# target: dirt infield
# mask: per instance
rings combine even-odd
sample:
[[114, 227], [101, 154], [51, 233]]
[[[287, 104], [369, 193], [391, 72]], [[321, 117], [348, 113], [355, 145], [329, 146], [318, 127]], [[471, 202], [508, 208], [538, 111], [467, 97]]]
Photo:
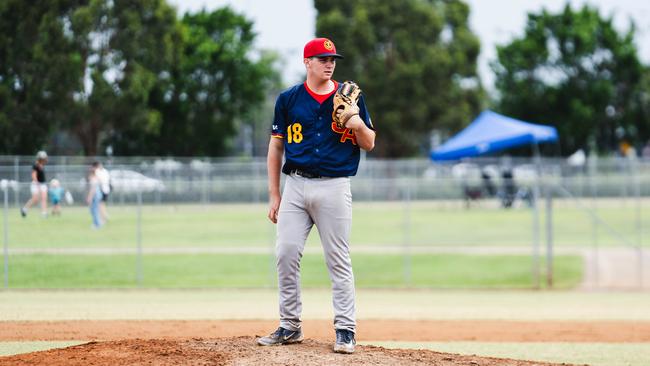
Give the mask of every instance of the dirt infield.
[[[605, 342], [610, 343], [633, 342], [650, 342], [650, 321], [519, 321], [473, 320], [358, 320], [357, 341], [412, 341], [416, 342], [451, 341], [512, 342]], [[38, 340], [59, 341], [73, 340], [112, 341], [128, 339], [167, 339], [218, 338], [259, 335], [266, 335], [277, 327], [277, 321], [272, 320], [106, 320], [81, 320], [77, 321], [10, 321], [0, 322], [0, 341], [34, 341]], [[334, 335], [332, 322], [328, 320], [304, 320], [303, 327], [306, 338], [322, 341], [330, 341]]]
[[1, 365], [49, 365], [53, 366], [120, 365], [301, 365], [309, 366], [332, 365], [434, 365], [447, 366], [456, 365], [479, 366], [512, 366], [553, 365], [555, 364], [442, 353], [425, 350], [394, 350], [370, 346], [358, 346], [356, 352], [351, 355], [334, 354], [331, 350], [332, 343], [314, 340], [307, 340], [301, 344], [276, 347], [262, 347], [255, 345], [253, 337], [235, 337], [216, 339], [166, 340], [157, 339], [145, 340], [140, 339], [102, 342], [92, 342], [78, 346], [0, 358]]
[[[473, 366], [512, 365], [551, 365], [543, 363], [439, 353], [425, 350], [393, 350], [369, 346], [359, 346], [355, 355], [338, 355], [331, 352], [333, 336], [331, 320], [308, 320], [304, 322], [306, 340], [303, 344], [280, 347], [260, 347], [254, 344], [254, 335], [268, 334], [278, 323], [270, 320], [192, 321], [177, 320], [157, 321], [84, 320], [80, 321], [12, 321], [0, 322], [0, 341], [71, 340], [92, 341], [78, 346], [0, 358], [0, 365], [144, 365], [148, 364], [163, 365], [346, 365], [469, 365]], [[419, 341], [545, 342], [650, 342], [650, 321], [556, 321], [434, 320], [360, 320], [358, 326], [358, 341]]]

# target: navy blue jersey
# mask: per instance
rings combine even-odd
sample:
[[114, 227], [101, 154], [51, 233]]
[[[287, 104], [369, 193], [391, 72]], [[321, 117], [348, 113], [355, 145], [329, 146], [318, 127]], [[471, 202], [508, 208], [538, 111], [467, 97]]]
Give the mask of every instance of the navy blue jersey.
[[[272, 137], [284, 139], [285, 163], [282, 171], [286, 173], [295, 169], [303, 170], [316, 175], [331, 177], [353, 176], [357, 172], [360, 156], [360, 149], [357, 144], [356, 137], [351, 129], [339, 129], [332, 119], [333, 105], [333, 93], [320, 104], [310, 93], [305, 83], [294, 86], [282, 92], [276, 100], [275, 112], [272, 129]], [[358, 102], [361, 118], [369, 128], [374, 129], [362, 94]]]

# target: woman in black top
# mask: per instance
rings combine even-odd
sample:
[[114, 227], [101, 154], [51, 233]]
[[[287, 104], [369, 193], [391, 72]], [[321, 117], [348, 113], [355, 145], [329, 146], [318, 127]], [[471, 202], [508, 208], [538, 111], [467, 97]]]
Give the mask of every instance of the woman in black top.
[[31, 184], [30, 189], [32, 196], [21, 209], [21, 215], [25, 217], [29, 208], [40, 200], [41, 204], [41, 213], [45, 218], [47, 215], [47, 194], [48, 190], [45, 175], [44, 167], [47, 162], [47, 154], [44, 150], [37, 153], [37, 159], [35, 163], [32, 167], [31, 180]]

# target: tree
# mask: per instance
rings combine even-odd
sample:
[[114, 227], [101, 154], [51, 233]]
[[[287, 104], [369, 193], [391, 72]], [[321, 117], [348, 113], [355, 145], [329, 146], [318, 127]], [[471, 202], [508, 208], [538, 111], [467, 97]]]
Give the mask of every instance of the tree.
[[254, 115], [264, 103], [266, 90], [279, 85], [279, 74], [274, 68], [276, 57], [270, 53], [261, 53], [257, 60], [253, 61], [253, 42], [255, 38], [252, 21], [226, 7], [212, 12], [202, 11], [195, 14], [186, 14], [181, 20], [182, 38], [176, 45], [180, 47], [177, 58], [169, 72], [169, 76], [159, 82], [152, 94], [151, 106], [161, 111], [162, 122], [159, 136], [152, 135], [156, 140], [149, 143], [156, 146], [157, 154], [194, 155], [222, 155], [227, 152], [229, 139], [235, 134], [238, 124], [251, 122]]
[[49, 136], [67, 117], [66, 109], [70, 92], [79, 82], [81, 63], [74, 51], [73, 41], [69, 36], [69, 20], [76, 7], [80, 6], [83, 1], [46, 1], [33, 3], [19, 0], [5, 0], [0, 3], [0, 153], [23, 154], [31, 154], [43, 147]]
[[252, 22], [228, 8], [185, 16], [179, 20], [174, 9], [163, 0], [53, 0], [34, 4], [17, 0], [0, 1], [0, 152], [30, 154], [43, 147], [54, 131], [67, 131], [78, 138], [86, 155], [96, 155], [102, 146], [112, 145], [115, 153], [125, 155], [142, 154], [218, 155], [227, 152], [229, 139], [235, 132], [237, 123], [252, 123], [252, 116], [263, 103], [266, 90], [279, 83], [279, 75], [274, 68], [275, 56], [269, 53], [253, 54], [252, 45], [255, 36]]
[[315, 5], [318, 12], [316, 32], [318, 36], [331, 38], [345, 58], [337, 64], [336, 76], [341, 80], [350, 79], [357, 81], [367, 98], [371, 115], [378, 131], [375, 154], [386, 157], [408, 156], [418, 153], [428, 153], [429, 134], [434, 129], [454, 131], [464, 126], [477, 114], [481, 104], [482, 90], [476, 71], [476, 62], [480, 47], [478, 39], [468, 28], [469, 7], [460, 0], [407, 0], [398, 2], [387, 0], [362, 0], [353, 2], [344, 0], [316, 0]]
[[524, 35], [503, 46], [497, 47], [498, 60], [492, 66], [496, 76], [496, 87], [499, 93], [497, 108], [502, 113], [526, 120], [555, 125], [558, 129], [563, 154], [570, 154], [580, 148], [596, 147], [601, 150], [615, 149], [623, 131], [628, 139], [638, 140], [640, 130], [647, 135], [648, 115], [639, 119], [639, 105], [634, 105], [635, 95], [639, 97], [639, 84], [643, 71], [634, 42], [634, 27], [621, 34], [613, 26], [612, 18], [601, 17], [597, 9], [587, 5], [575, 11], [567, 4], [562, 12], [554, 15], [545, 10], [529, 14]]
[[645, 65], [641, 78], [637, 84], [630, 101], [630, 110], [629, 119], [632, 123], [630, 130], [630, 135], [634, 135], [638, 136], [635, 142], [638, 147], [637, 151], [642, 151], [643, 147], [650, 146], [650, 67]]
[[120, 154], [150, 154], [141, 143], [144, 135], [160, 133], [161, 113], [149, 106], [149, 96], [159, 78], [163, 77], [173, 62], [173, 43], [179, 36], [175, 10], [163, 0], [146, 0], [142, 1], [128, 0], [92, 0], [86, 5], [77, 7], [70, 20], [70, 30], [81, 65], [81, 76], [78, 89], [72, 92], [73, 111], [66, 126], [80, 138], [86, 155], [95, 155], [103, 139], [115, 146], [115, 151]]

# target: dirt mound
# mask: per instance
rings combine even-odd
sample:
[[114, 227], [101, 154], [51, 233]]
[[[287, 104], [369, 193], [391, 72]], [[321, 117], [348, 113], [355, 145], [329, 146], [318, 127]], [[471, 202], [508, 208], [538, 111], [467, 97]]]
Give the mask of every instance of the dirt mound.
[[256, 345], [254, 337], [234, 337], [232, 338], [179, 340], [167, 339], [138, 339], [88, 343], [77, 346], [5, 357], [0, 357], [0, 365], [64, 365], [68, 366], [83, 365], [211, 365], [336, 365], [436, 365], [445, 366], [458, 365], [477, 366], [554, 365], [547, 363], [533, 362], [441, 353], [425, 350], [402, 350], [368, 346], [357, 346], [356, 352], [350, 356], [332, 353], [332, 343], [307, 339], [302, 344], [273, 347], [261, 347]]

